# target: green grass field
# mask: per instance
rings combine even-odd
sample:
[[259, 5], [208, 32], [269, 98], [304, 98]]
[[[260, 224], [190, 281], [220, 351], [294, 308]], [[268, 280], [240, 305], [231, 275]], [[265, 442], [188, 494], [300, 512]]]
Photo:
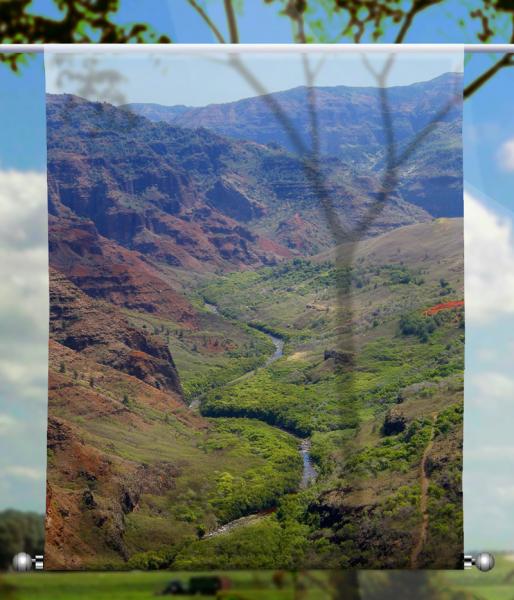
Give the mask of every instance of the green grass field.
[[[186, 584], [191, 576], [183, 573], [157, 572], [127, 572], [125, 573], [54, 573], [9, 575], [3, 578], [10, 591], [0, 589], [0, 597], [4, 600], [144, 600], [153, 598], [163, 590], [170, 580], [179, 580]], [[285, 600], [293, 597], [292, 577], [286, 576], [283, 589], [278, 589], [272, 582], [273, 572], [240, 572], [226, 574], [231, 582], [231, 589], [220, 594], [219, 598], [243, 600], [255, 600], [265, 598], [271, 600]], [[319, 589], [311, 589], [306, 597], [310, 600], [320, 600], [329, 597], [325, 592]], [[196, 598], [198, 596], [181, 595], [184, 600]]]
[[[155, 598], [171, 580], [179, 580], [185, 585], [192, 574], [181, 572], [135, 572], [119, 573], [48, 573], [11, 574], [0, 576], [0, 599], [7, 600], [141, 600]], [[496, 565], [493, 571], [484, 574], [475, 569], [468, 571], [431, 571], [428, 578], [432, 593], [429, 597], [435, 600], [514, 600], [514, 575], [514, 561], [506, 556], [496, 555]], [[219, 594], [219, 598], [243, 600], [284, 600], [300, 597], [304, 600], [320, 600], [334, 597], [330, 591], [330, 572], [299, 572], [298, 577], [302, 595], [295, 597], [293, 579], [290, 573], [283, 574], [283, 587], [279, 590], [274, 582], [275, 571], [239, 571], [222, 574], [231, 581], [231, 589]], [[396, 572], [363, 571], [358, 574], [362, 589], [362, 600], [374, 600], [379, 597], [373, 591], [378, 581], [383, 592], [397, 580]], [[419, 577], [412, 572], [411, 584], [415, 587], [418, 580], [420, 585], [419, 592], [426, 589], [426, 579], [421, 571]], [[186, 600], [197, 596], [179, 596]]]
[[462, 573], [454, 572], [448, 572], [445, 577], [451, 587], [457, 587], [462, 590], [473, 594], [481, 600], [514, 600], [514, 557], [510, 555], [495, 554], [496, 563], [494, 569], [487, 573], [481, 573], [476, 568]]

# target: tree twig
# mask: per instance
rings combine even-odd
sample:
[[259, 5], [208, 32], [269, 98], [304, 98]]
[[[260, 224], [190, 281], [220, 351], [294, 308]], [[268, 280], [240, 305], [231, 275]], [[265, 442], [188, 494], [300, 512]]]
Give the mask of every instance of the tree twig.
[[305, 26], [304, 22], [303, 13], [299, 12], [298, 13], [297, 18], [296, 18], [298, 30], [297, 36], [298, 40], [299, 43], [306, 44], [307, 40], [305, 32]]
[[[506, 67], [514, 65], [514, 54], [510, 53], [505, 53], [498, 61], [485, 71], [472, 82], [464, 88], [463, 94], [464, 100], [468, 99], [470, 97], [476, 92], [495, 75], [501, 70]], [[513, 15], [511, 24], [512, 28], [511, 32], [510, 43], [514, 43], [514, 15]], [[485, 21], [484, 27], [488, 27], [487, 21]]]
[[414, 1], [409, 11], [406, 13], [404, 21], [393, 43], [399, 44], [403, 42], [409, 30], [412, 25], [414, 19], [419, 13], [428, 8], [434, 5], [442, 2], [442, 0], [414, 0]]
[[402, 44], [405, 37], [412, 24], [414, 18], [417, 12], [412, 9], [406, 15], [405, 19], [394, 41], [395, 44]]
[[219, 43], [226, 43], [225, 39], [215, 24], [203, 8], [194, 0], [188, 0], [188, 2], [193, 9], [199, 14], [202, 19], [207, 25], [211, 31], [212, 31]]
[[239, 44], [239, 37], [236, 17], [235, 16], [234, 8], [231, 0], [224, 0], [225, 11], [230, 35], [230, 42], [234, 44]]
[[474, 94], [478, 90], [498, 72], [503, 68], [514, 65], [514, 54], [507, 53], [493, 65], [479, 76], [472, 82], [465, 87], [463, 92], [463, 96], [465, 100]]

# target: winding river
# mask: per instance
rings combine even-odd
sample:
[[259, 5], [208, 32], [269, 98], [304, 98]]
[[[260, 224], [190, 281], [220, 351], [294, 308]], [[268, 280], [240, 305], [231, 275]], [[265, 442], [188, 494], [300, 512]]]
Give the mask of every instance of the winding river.
[[264, 366], [266, 367], [270, 365], [277, 360], [283, 356], [284, 340], [273, 335], [263, 331], [261, 332], [268, 336], [275, 346], [275, 350], [274, 354], [267, 359]]
[[303, 472], [301, 481], [300, 486], [303, 489], [307, 488], [308, 486], [316, 480], [317, 473], [315, 471], [310, 453], [311, 445], [311, 441], [308, 439], [306, 439], [301, 442], [300, 447], [300, 452], [302, 457], [303, 463]]
[[[301, 480], [299, 484], [299, 489], [305, 489], [316, 480], [317, 475], [315, 470], [310, 452], [311, 446], [311, 439], [303, 439], [299, 444], [299, 451], [302, 458], [303, 470]], [[245, 525], [259, 518], [270, 514], [271, 510], [261, 511], [261, 512], [249, 515], [223, 525], [207, 534], [205, 538], [212, 537], [231, 531], [235, 528]], [[275, 350], [273, 354], [267, 359], [262, 368], [267, 367], [282, 357], [284, 348], [284, 340], [267, 332], [260, 329], [274, 344]], [[205, 302], [205, 308], [210, 312], [214, 314], [220, 314], [218, 307], [212, 303]], [[190, 404], [190, 409], [200, 409], [201, 397], [193, 400]], [[256, 370], [245, 373], [244, 377], [251, 376]], [[228, 385], [234, 382], [229, 382], [224, 385]]]

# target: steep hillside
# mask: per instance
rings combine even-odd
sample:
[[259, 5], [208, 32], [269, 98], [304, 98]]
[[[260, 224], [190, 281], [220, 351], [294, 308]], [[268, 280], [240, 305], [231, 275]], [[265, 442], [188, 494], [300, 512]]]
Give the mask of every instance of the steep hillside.
[[[302, 150], [293, 142], [271, 107], [269, 100], [277, 104], [287, 117], [295, 131], [302, 139], [303, 147], [306, 151], [312, 151], [312, 145], [308, 130], [311, 90], [304, 86], [263, 96], [258, 96], [223, 104], [214, 104], [202, 107], [166, 106], [155, 104], [134, 103], [123, 106], [129, 111], [143, 116], [155, 122], [162, 121], [182, 127], [197, 128], [204, 127], [232, 138], [257, 141], [262, 144], [276, 143], [294, 153], [298, 153]], [[380, 104], [380, 89], [376, 87], [360, 87], [334, 86], [336, 87], [313, 87], [314, 105], [319, 121], [321, 151], [323, 155], [334, 156], [344, 154], [346, 160], [361, 160], [382, 150], [385, 136]], [[448, 73], [429, 81], [404, 86], [388, 87], [388, 94], [394, 130], [400, 145], [410, 141], [413, 135], [433, 120], [441, 109], [461, 87], [462, 75], [457, 73]], [[442, 116], [441, 123], [459, 125], [460, 104], [456, 104], [447, 115]]]
[[[298, 88], [223, 104], [215, 104], [202, 107], [166, 106], [151, 104], [129, 104], [124, 108], [156, 122], [160, 121], [183, 127], [196, 128], [203, 127], [229, 137], [282, 147], [295, 154], [307, 154], [314, 149], [309, 112], [313, 107], [317, 118], [319, 150], [322, 156], [339, 157], [362, 174], [380, 173], [386, 152], [387, 133], [382, 114], [380, 88], [336, 86], [332, 87]], [[434, 216], [462, 216], [462, 187], [460, 175], [462, 168], [461, 127], [461, 98], [462, 74], [448, 73], [429, 81], [387, 88], [387, 108], [398, 149], [402, 150], [412, 143], [424, 128], [429, 127], [433, 129], [428, 136], [416, 144], [417, 148], [402, 167], [398, 190], [405, 200], [422, 207]], [[277, 117], [275, 106], [283, 113]], [[294, 131], [294, 140], [289, 131]]]
[[[50, 273], [50, 316], [48, 478], [45, 561], [49, 569], [146, 568], [157, 560], [164, 567], [182, 545], [235, 518], [272, 507], [280, 496], [294, 490], [301, 478], [301, 462], [295, 438], [263, 423], [236, 420], [211, 422], [186, 406], [183, 388], [170, 348], [176, 348], [184, 380], [189, 391], [242, 373], [262, 363], [270, 349], [257, 332], [251, 334], [248, 328], [222, 323], [222, 318], [196, 308], [194, 323], [174, 320], [174, 312], [166, 316], [139, 305], [137, 310], [85, 293], [52, 266]], [[91, 252], [99, 269], [109, 268], [109, 254]], [[86, 244], [84, 250], [67, 256], [69, 266], [92, 250]], [[225, 493], [226, 480], [231, 482], [231, 494]], [[77, 252], [78, 237], [69, 240]], [[130, 268], [131, 251], [124, 251]]]
[[[193, 131], [162, 123], [154, 123], [106, 104], [90, 103], [74, 96], [48, 96], [48, 168], [50, 213], [61, 218], [78, 217], [92, 221], [100, 235], [165, 264], [201, 271], [222, 267], [228, 269], [271, 264], [299, 253], [311, 254], [333, 244], [323, 203], [328, 200], [344, 227], [353, 229], [371, 214], [381, 187], [380, 178], [367, 167], [363, 173], [348, 164], [346, 159], [333, 158], [322, 162], [320, 169], [322, 188], [301, 159], [282, 150], [257, 143], [229, 139], [203, 129]], [[426, 210], [404, 200], [400, 193], [393, 192], [364, 230], [365, 235], [372, 235], [384, 230], [430, 219]], [[458, 195], [449, 202], [445, 195], [437, 205], [437, 212], [452, 214]], [[291, 221], [299, 217], [306, 225], [290, 234]], [[452, 185], [446, 185], [446, 193], [452, 195]], [[425, 184], [424, 194], [430, 193]]]
[[[461, 497], [463, 325], [462, 316], [462, 221], [445, 219], [399, 229], [363, 242], [355, 251], [355, 263], [346, 274], [339, 272], [328, 254], [311, 260], [295, 259], [276, 266], [206, 278], [195, 293], [213, 303], [221, 314], [196, 307], [196, 329], [184, 323], [181, 328], [159, 314], [132, 310], [88, 296], [58, 272], [52, 273], [48, 462], [47, 561], [50, 568], [160, 567], [189, 568], [255, 566], [357, 566], [361, 567], [454, 566], [462, 550]], [[248, 332], [261, 327], [285, 339], [285, 356], [263, 363], [271, 348]], [[202, 416], [185, 406], [174, 363], [200, 402]], [[339, 307], [335, 302], [335, 277], [349, 277], [348, 295]], [[314, 475], [303, 488], [306, 455], [315, 465]], [[180, 355], [180, 361], [171, 359], [168, 348]], [[261, 541], [270, 551], [259, 552]]]
[[[47, 509], [45, 557], [46, 569], [147, 568], [151, 565], [167, 565], [181, 547], [212, 529], [245, 513], [267, 509], [282, 495], [294, 489], [301, 476], [301, 463], [294, 438], [265, 424], [237, 420], [209, 422], [187, 407], [177, 393], [161, 390], [119, 370], [99, 363], [92, 358], [52, 340], [50, 346]], [[228, 480], [233, 486], [230, 496], [221, 492]]]
[[145, 260], [140, 252], [126, 249], [118, 243], [100, 235], [93, 221], [85, 218], [68, 217], [59, 217], [49, 215], [49, 254], [50, 266], [63, 274], [78, 287], [92, 298], [105, 300], [115, 305], [145, 312], [164, 315], [191, 328], [195, 327], [196, 312], [189, 302], [170, 284], [169, 279], [164, 272]]
[[159, 337], [151, 335], [133, 327], [129, 323], [111, 304], [95, 301], [82, 292], [58, 272], [50, 269], [50, 334], [52, 339], [69, 348], [106, 365], [133, 376], [157, 388], [180, 396], [182, 392], [177, 371], [168, 347]]

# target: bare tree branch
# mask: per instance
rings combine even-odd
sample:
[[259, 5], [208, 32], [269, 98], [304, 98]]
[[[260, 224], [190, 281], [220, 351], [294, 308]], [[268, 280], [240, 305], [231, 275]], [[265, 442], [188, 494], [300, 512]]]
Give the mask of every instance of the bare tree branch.
[[308, 42], [306, 37], [304, 23], [303, 14], [299, 13], [298, 15], [297, 22], [298, 31], [297, 32], [297, 41], [304, 44]]
[[400, 29], [395, 38], [394, 43], [399, 44], [403, 43], [408, 31], [412, 25], [414, 18], [419, 11], [415, 8], [417, 3], [414, 3], [412, 8], [406, 15], [402, 25]]
[[188, 0], [188, 2], [191, 6], [200, 16], [215, 36], [219, 43], [226, 43], [225, 39], [215, 24], [203, 8], [194, 0]]
[[514, 65], [514, 54], [507, 53], [488, 69], [479, 76], [472, 82], [465, 87], [463, 92], [463, 96], [465, 100], [469, 98], [497, 73], [504, 68]]
[[434, 5], [442, 2], [442, 0], [415, 0], [412, 5], [410, 10], [405, 14], [405, 18], [401, 27], [393, 43], [399, 44], [403, 42], [409, 30], [412, 25], [414, 19], [419, 13], [428, 8]]
[[230, 42], [234, 44], [239, 43], [239, 37], [237, 23], [233, 5], [231, 0], [224, 0], [224, 4], [230, 36]]
[[[491, 67], [485, 71], [472, 82], [465, 87], [463, 94], [465, 100], [470, 97], [503, 68], [514, 65], [514, 54], [510, 53], [506, 53], [495, 63]], [[478, 17], [481, 21], [483, 32], [479, 36], [482, 42], [488, 41], [494, 33], [488, 18], [481, 9], [471, 12], [471, 16]], [[514, 14], [511, 18], [511, 32], [510, 43], [514, 43]]]

